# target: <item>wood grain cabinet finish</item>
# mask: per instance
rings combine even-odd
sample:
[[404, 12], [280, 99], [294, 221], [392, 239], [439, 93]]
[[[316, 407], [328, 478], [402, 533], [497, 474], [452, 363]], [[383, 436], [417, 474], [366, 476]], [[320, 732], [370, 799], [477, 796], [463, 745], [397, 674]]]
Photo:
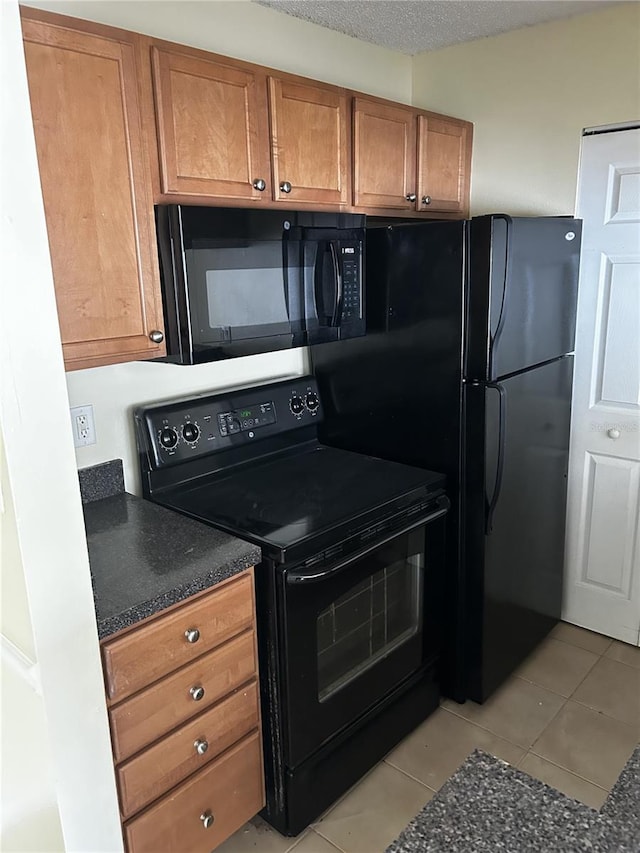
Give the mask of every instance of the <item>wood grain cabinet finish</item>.
[[258, 688], [255, 680], [228, 696], [209, 710], [199, 715], [151, 747], [120, 766], [117, 771], [123, 817], [128, 818], [189, 776], [257, 727], [259, 722]]
[[308, 203], [346, 205], [350, 203], [350, 118], [346, 91], [318, 85], [307, 85], [275, 77], [269, 77], [269, 96], [274, 200], [287, 203]]
[[372, 208], [412, 212], [416, 207], [416, 111], [409, 107], [355, 97], [353, 104], [354, 150], [354, 189], [353, 204], [360, 209]]
[[151, 50], [162, 194], [256, 201], [271, 195], [266, 86], [266, 75], [250, 66], [230, 61], [228, 65], [208, 58], [206, 53], [152, 45]]
[[418, 195], [417, 204], [419, 210], [451, 212], [467, 217], [469, 210], [469, 198], [472, 132], [472, 125], [466, 122], [439, 116], [432, 116], [421, 114], [418, 118]]
[[127, 758], [159, 738], [167, 732], [208, 708], [222, 697], [250, 679], [256, 673], [255, 639], [252, 631], [246, 631], [218, 648], [163, 678], [159, 681], [111, 708], [110, 716], [114, 756], [119, 761]]
[[207, 651], [253, 625], [254, 618], [251, 577], [245, 573], [216, 591], [216, 595], [183, 606], [148, 625], [140, 632], [131, 632], [102, 646], [108, 696], [114, 701], [118, 701], [148, 685], [174, 669], [191, 662]]
[[25, 8], [21, 10], [29, 89], [65, 364], [70, 369], [164, 355], [164, 345], [155, 332], [162, 331], [162, 308], [157, 267], [149, 166], [142, 138], [136, 59], [137, 35]]
[[128, 850], [132, 853], [208, 853], [244, 824], [249, 816], [256, 814], [263, 805], [263, 799], [260, 736], [257, 732], [250, 735], [146, 810], [142, 815], [125, 824], [124, 831]]
[[[103, 642], [103, 660], [109, 696], [109, 716], [123, 830], [127, 853], [210, 852], [264, 806], [264, 796], [253, 574], [250, 568], [193, 599]], [[184, 652], [183, 641], [198, 652]]]

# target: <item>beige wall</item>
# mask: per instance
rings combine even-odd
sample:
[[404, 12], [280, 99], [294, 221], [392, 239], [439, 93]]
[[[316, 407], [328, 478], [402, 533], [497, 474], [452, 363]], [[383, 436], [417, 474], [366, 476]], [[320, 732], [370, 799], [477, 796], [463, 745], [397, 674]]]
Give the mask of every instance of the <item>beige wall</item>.
[[640, 119], [640, 3], [628, 3], [562, 21], [531, 27], [414, 57], [413, 103], [470, 120], [475, 123], [472, 174], [472, 212], [476, 214], [499, 210], [515, 214], [570, 214], [574, 208], [580, 140], [582, 128]]
[[[55, 2], [37, 1], [31, 5], [148, 34], [220, 53], [407, 103], [411, 101], [411, 58], [322, 28], [243, 0], [217, 0], [202, 2], [151, 0], [147, 2], [92, 2], [83, 0]], [[227, 362], [190, 367], [138, 362], [69, 373], [67, 379], [70, 406], [93, 405], [96, 425], [97, 444], [76, 450], [78, 468], [115, 458], [123, 458], [126, 486], [131, 491], [138, 491], [139, 486], [131, 412], [136, 405], [165, 398], [252, 384], [303, 373], [307, 369], [306, 350], [296, 350], [231, 360]]]
[[273, 68], [409, 103], [411, 96], [411, 58], [318, 26], [245, 0], [209, 0], [202, 2], [187, 0], [43, 0], [28, 0], [30, 5], [147, 34], [260, 64]]

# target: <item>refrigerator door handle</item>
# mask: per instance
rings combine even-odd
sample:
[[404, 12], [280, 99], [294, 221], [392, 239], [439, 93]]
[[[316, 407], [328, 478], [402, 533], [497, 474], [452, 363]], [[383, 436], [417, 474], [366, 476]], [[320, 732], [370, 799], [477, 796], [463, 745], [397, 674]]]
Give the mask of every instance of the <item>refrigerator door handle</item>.
[[485, 535], [490, 535], [492, 531], [494, 514], [500, 495], [504, 470], [505, 442], [506, 412], [506, 396], [504, 388], [499, 383], [486, 383], [486, 389], [496, 390], [499, 395], [499, 422], [498, 445], [498, 453], [493, 491], [491, 498], [487, 497], [486, 504]]
[[505, 261], [503, 287], [500, 311], [496, 328], [495, 333], [490, 335], [490, 339], [488, 373], [489, 378], [494, 378], [493, 367], [494, 348], [498, 341], [502, 332], [506, 315], [506, 308], [508, 287], [511, 276], [512, 257], [511, 248], [511, 241], [513, 221], [511, 216], [504, 214], [495, 214], [492, 219], [500, 219], [504, 221], [506, 226], [505, 241]]

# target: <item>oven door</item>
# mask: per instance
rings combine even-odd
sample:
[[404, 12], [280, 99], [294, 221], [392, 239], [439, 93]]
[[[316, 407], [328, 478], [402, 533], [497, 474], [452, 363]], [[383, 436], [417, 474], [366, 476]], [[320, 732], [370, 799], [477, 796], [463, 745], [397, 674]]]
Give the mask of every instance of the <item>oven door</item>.
[[294, 768], [330, 738], [370, 709], [405, 681], [436, 658], [439, 652], [438, 607], [437, 600], [443, 566], [444, 524], [448, 501], [442, 497], [435, 512], [342, 561], [319, 568], [283, 568], [280, 577], [280, 592], [284, 600], [284, 666], [287, 715], [285, 723], [285, 762]]

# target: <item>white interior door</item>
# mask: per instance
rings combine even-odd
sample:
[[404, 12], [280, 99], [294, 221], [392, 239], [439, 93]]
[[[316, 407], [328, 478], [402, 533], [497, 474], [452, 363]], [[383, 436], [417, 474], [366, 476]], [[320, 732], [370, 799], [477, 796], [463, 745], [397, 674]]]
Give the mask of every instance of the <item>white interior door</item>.
[[568, 493], [566, 572], [563, 619], [638, 646], [640, 641], [640, 128], [584, 136], [578, 185], [577, 216], [583, 219], [583, 240], [579, 286]]

